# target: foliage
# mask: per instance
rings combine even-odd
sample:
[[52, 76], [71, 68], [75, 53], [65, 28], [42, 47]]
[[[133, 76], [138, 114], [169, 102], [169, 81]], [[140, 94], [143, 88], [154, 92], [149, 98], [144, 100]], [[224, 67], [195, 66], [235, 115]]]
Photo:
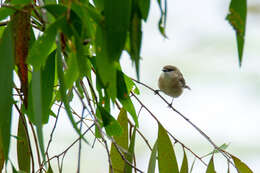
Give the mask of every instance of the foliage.
[[[1, 4], [0, 13], [1, 27], [0, 38], [0, 80], [0, 170], [4, 170], [4, 163], [10, 163], [14, 173], [18, 172], [12, 162], [15, 158], [9, 158], [9, 151], [16, 148], [10, 148], [11, 132], [11, 120], [14, 115], [14, 109], [19, 115], [19, 123], [12, 125], [18, 127], [17, 136], [14, 136], [17, 141], [17, 156], [19, 172], [39, 172], [43, 171], [52, 172], [51, 160], [65, 155], [68, 150], [76, 143], [80, 143], [79, 152], [81, 152], [81, 141], [88, 142], [84, 135], [95, 127], [94, 135], [100, 143], [104, 144], [108, 156], [109, 172], [131, 172], [135, 171], [144, 172], [137, 167], [135, 160], [135, 144], [137, 135], [141, 136], [146, 142], [147, 146], [151, 151], [147, 172], [151, 173], [155, 172], [157, 161], [159, 172], [178, 172], [185, 173], [189, 171], [186, 152], [190, 152], [206, 166], [206, 172], [214, 172], [214, 153], [221, 153], [229, 164], [233, 165], [241, 173], [252, 172], [247, 165], [234, 156], [225, 151], [226, 147], [217, 147], [208, 136], [172, 106], [172, 110], [176, 112], [200, 132], [213, 146], [215, 150], [206, 155], [211, 157], [209, 164], [182, 143], [166, 130], [152, 113], [138, 98], [139, 91], [136, 85], [138, 83], [155, 93], [152, 88], [127, 76], [122, 70], [119, 62], [122, 52], [127, 51], [135, 67], [138, 80], [139, 78], [140, 53], [142, 42], [142, 23], [148, 21], [150, 0], [94, 0], [92, 4], [87, 0], [7, 0]], [[59, 118], [60, 109], [65, 109], [71, 124], [80, 137], [63, 152], [52, 157], [49, 156], [49, 149], [53, 133]], [[230, 14], [228, 14], [227, 19], [236, 31], [239, 60], [241, 66], [245, 33], [247, 8], [246, 0], [232, 0], [230, 6]], [[142, 108], [146, 109], [158, 124], [158, 137], [152, 148], [144, 135], [140, 132], [136, 108], [132, 101], [134, 98]], [[161, 15], [158, 24], [158, 29], [162, 36], [166, 38], [167, 1], [157, 0]], [[51, 114], [56, 120], [47, 146], [45, 146], [43, 127], [49, 120]], [[183, 148], [183, 159], [182, 164], [178, 166], [177, 159], [172, 141], [180, 144]], [[70, 105], [71, 101], [78, 98], [82, 104], [82, 115], [77, 114]], [[117, 107], [120, 111], [117, 121], [113, 114], [111, 106]], [[36, 152], [32, 150], [32, 138], [40, 144], [35, 146]], [[91, 115], [91, 120], [85, 120], [86, 112]], [[90, 124], [87, 130], [83, 132], [83, 125]], [[20, 83], [14, 81], [14, 75], [18, 76]], [[80, 153], [78, 157], [78, 171], [80, 170]], [[29, 132], [28, 126], [31, 127], [33, 138]], [[111, 143], [110, 151], [108, 145], [108, 138]], [[158, 94], [164, 102], [162, 95]]]

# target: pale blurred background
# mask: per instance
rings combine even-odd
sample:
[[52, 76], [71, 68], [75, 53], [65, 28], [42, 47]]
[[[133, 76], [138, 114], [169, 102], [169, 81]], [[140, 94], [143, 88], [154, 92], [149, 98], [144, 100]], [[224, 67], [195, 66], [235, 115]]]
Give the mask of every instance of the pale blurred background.
[[[235, 33], [225, 18], [228, 12], [230, 0], [218, 0], [176, 1], [168, 0], [168, 16], [166, 33], [169, 39], [165, 39], [158, 33], [157, 24], [160, 14], [156, 1], [151, 1], [151, 9], [147, 23], [143, 27], [143, 39], [141, 68], [140, 72], [141, 76], [140, 80], [157, 90], [157, 80], [163, 66], [167, 64], [171, 64], [179, 67], [184, 75], [187, 83], [193, 90], [186, 90], [182, 96], [174, 101], [173, 106], [180, 111], [205, 132], [218, 145], [225, 143], [229, 144], [228, 151], [242, 160], [255, 172], [260, 172], [260, 92], [257, 92], [260, 88], [260, 8], [249, 8], [247, 20], [246, 37], [242, 67], [239, 69]], [[173, 135], [201, 156], [210, 152], [213, 148], [200, 134], [179, 116], [168, 109], [166, 104], [150, 91], [139, 85], [141, 92], [139, 97]], [[105, 149], [96, 142], [95, 147], [84, 144], [81, 162], [81, 172], [102, 173], [108, 172], [108, 163]], [[53, 155], [61, 152], [77, 138], [64, 112], [62, 112], [50, 150]], [[157, 124], [143, 109], [139, 119], [141, 130], [153, 146], [157, 136]], [[139, 137], [135, 149], [137, 157], [137, 164], [140, 169], [146, 171], [148, 164], [150, 152], [143, 141]], [[63, 172], [76, 172], [77, 164], [77, 152], [78, 144], [65, 156]], [[123, 54], [121, 65], [125, 72], [135, 78], [135, 71], [127, 55]], [[215, 158], [215, 164], [217, 172], [226, 172], [227, 166], [225, 159], [219, 153]], [[196, 160], [193, 173], [205, 172], [205, 166]], [[46, 146], [50, 131], [55, 120], [51, 118], [49, 125], [45, 126]], [[179, 145], [176, 145], [175, 150], [179, 164], [182, 160], [182, 151]], [[248, 7], [260, 6], [260, 2], [256, 0], [249, 0]], [[189, 168], [193, 160], [193, 156], [188, 152]], [[71, 106], [77, 106], [80, 113], [80, 103], [75, 103]], [[55, 159], [52, 163], [54, 168], [57, 162]], [[93, 143], [93, 136], [88, 140]], [[170, 97], [163, 95], [170, 101]], [[15, 152], [10, 154], [15, 157]], [[233, 168], [231, 172], [235, 172]]]

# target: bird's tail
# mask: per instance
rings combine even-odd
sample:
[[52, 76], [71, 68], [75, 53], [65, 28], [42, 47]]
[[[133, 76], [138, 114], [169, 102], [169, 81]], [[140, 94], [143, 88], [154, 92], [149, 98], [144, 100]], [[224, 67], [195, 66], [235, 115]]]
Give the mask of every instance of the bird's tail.
[[185, 85], [184, 88], [191, 90], [191, 88], [187, 85]]

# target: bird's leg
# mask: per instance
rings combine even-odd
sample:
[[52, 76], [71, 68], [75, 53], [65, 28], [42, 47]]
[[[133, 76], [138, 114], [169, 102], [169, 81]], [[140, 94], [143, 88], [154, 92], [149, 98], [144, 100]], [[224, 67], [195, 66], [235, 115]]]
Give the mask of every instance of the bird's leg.
[[156, 95], [160, 93], [158, 92], [162, 90], [155, 90], [154, 93]]
[[172, 100], [170, 104], [168, 106], [170, 109], [172, 106], [172, 105], [174, 98], [172, 98]]

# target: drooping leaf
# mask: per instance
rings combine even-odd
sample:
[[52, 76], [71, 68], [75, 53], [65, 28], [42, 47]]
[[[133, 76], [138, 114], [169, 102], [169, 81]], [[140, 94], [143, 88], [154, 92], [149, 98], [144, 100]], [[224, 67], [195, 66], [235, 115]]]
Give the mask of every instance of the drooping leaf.
[[[114, 137], [116, 144], [127, 151], [128, 145], [128, 121], [127, 114], [126, 110], [122, 108], [120, 111], [119, 115], [117, 120], [120, 125], [122, 129], [122, 133], [120, 136], [116, 136]], [[125, 163], [125, 162], [122, 158], [113, 144], [111, 144], [111, 148], [110, 153], [112, 164], [114, 169], [114, 173], [119, 173], [124, 171]], [[111, 173], [111, 170], [109, 170], [109, 173]]]
[[42, 156], [44, 157], [44, 147], [43, 132], [42, 128], [43, 126], [42, 117], [43, 107], [42, 100], [42, 95], [43, 91], [42, 90], [42, 86], [41, 82], [42, 75], [40, 71], [34, 70], [32, 74], [31, 86], [32, 100], [32, 109], [35, 122], [36, 130], [40, 148]]
[[48, 173], [53, 173], [53, 170], [50, 164], [49, 165], [47, 172]]
[[90, 7], [89, 3], [72, 3], [71, 9], [76, 13], [78, 17], [80, 17], [85, 33], [86, 31], [87, 38], [90, 38], [90, 42], [95, 39], [95, 27], [96, 27], [92, 17], [91, 16], [90, 12], [92, 10], [88, 10], [91, 8], [93, 10], [97, 10]]
[[188, 173], [189, 169], [188, 168], [188, 162], [185, 150], [183, 148], [183, 154], [184, 152], [183, 156], [184, 154], [182, 164], [181, 166], [180, 173]]
[[104, 9], [104, 1], [106, 0], [93, 0], [94, 3], [96, 8], [100, 11], [103, 11]]
[[133, 119], [137, 127], [138, 127], [138, 118], [133, 104], [129, 96], [130, 91], [129, 90], [125, 81], [125, 76], [123, 72], [118, 70], [117, 71], [117, 97], [125, 109], [129, 112]]
[[157, 0], [159, 8], [160, 8], [161, 14], [160, 21], [159, 19], [158, 26], [159, 30], [163, 37], [164, 36], [166, 39], [167, 37], [165, 32], [166, 26], [167, 10], [167, 0], [164, 0], [164, 10], [163, 7], [161, 0]]
[[[132, 164], [133, 163], [134, 153], [135, 144], [136, 140], [135, 142], [136, 132], [136, 127], [135, 125], [130, 141], [130, 143], [127, 154], [126, 153], [126, 158], [129, 162], [130, 163]], [[125, 165], [124, 173], [132, 173], [132, 167], [130, 165], [126, 164]]]
[[105, 96], [109, 98], [110, 98], [114, 101], [116, 97], [117, 91], [116, 84], [116, 62], [109, 59], [106, 48], [107, 49], [105, 41], [104, 42], [105, 38], [104, 32], [101, 27], [97, 27], [96, 36], [96, 41], [95, 45], [96, 51], [96, 63], [97, 75], [100, 79], [100, 82], [102, 82], [102, 85], [109, 95]]
[[129, 76], [128, 78], [128, 76], [124, 74], [124, 77], [128, 92], [129, 94], [131, 90], [132, 91], [136, 94], [139, 95], [140, 93], [139, 89], [138, 88], [134, 82], [133, 83], [132, 78], [131, 80]]
[[64, 78], [63, 65], [62, 59], [61, 50], [60, 36], [58, 36], [57, 47], [56, 53], [57, 63], [57, 69], [59, 81], [60, 86], [60, 90], [61, 100], [63, 101], [65, 109], [72, 125], [73, 127], [81, 138], [83, 138], [84, 141], [87, 142], [85, 138], [82, 135], [80, 131], [77, 127], [77, 125], [73, 118], [73, 116], [70, 107], [68, 99], [67, 100], [66, 90]]
[[233, 155], [231, 155], [232, 158], [236, 167], [239, 172], [240, 173], [253, 173], [253, 171], [243, 162], [238, 158]]
[[102, 119], [103, 123], [103, 127], [104, 126], [106, 131], [109, 136], [120, 136], [122, 133], [122, 129], [120, 125], [109, 112], [106, 111], [102, 106], [98, 106], [98, 111], [99, 109]]
[[214, 162], [213, 157], [215, 155], [212, 155], [212, 156], [209, 163], [207, 168], [206, 173], [216, 173], [214, 166]]
[[112, 0], [114, 1], [108, 0], [104, 0], [104, 6], [105, 26], [105, 31], [106, 37], [105, 41], [107, 45], [108, 58], [112, 61], [118, 61], [122, 52], [123, 48], [124, 48], [128, 29], [130, 21], [132, 2], [132, 0]]
[[141, 13], [143, 19], [146, 21], [148, 17], [150, 5], [150, 0], [138, 0], [137, 3]]
[[1, 94], [0, 101], [0, 135], [2, 143], [2, 147], [5, 159], [8, 159], [9, 146], [10, 142], [10, 130], [11, 126], [12, 106], [13, 102], [12, 98], [13, 78], [14, 58], [15, 60], [14, 53], [14, 44], [12, 24], [11, 21], [6, 28], [0, 40], [0, 50], [1, 54], [0, 59], [0, 80], [1, 78], [0, 87], [0, 96]]
[[44, 68], [41, 69], [41, 78], [42, 104], [42, 123], [47, 123], [49, 118], [51, 108], [51, 104], [53, 95], [54, 82], [55, 78], [55, 59], [56, 51], [53, 51], [48, 57], [45, 65]]
[[82, 77], [86, 76], [90, 76], [90, 68], [87, 64], [87, 56], [85, 56], [83, 44], [82, 45], [83, 41], [80, 36], [79, 33], [77, 33], [75, 28], [74, 27], [73, 25], [72, 27], [75, 38], [76, 55], [78, 68], [79, 68], [80, 76]]
[[[75, 36], [75, 31], [74, 33], [73, 29], [76, 30], [77, 34], [81, 35], [82, 29], [82, 19], [81, 21], [80, 16], [77, 15], [77, 13], [63, 5], [59, 4], [50, 4], [43, 7], [49, 12], [56, 18], [56, 22], [54, 23], [58, 23], [56, 25], [61, 29], [62, 33], [69, 37]], [[69, 19], [67, 14], [68, 10], [70, 11]]]
[[34, 43], [31, 49], [30, 49], [27, 61], [27, 63], [31, 64], [36, 69], [40, 69], [40, 67], [44, 65], [46, 60], [47, 60], [48, 55], [52, 52], [52, 49], [55, 43], [55, 40], [58, 28], [58, 23], [59, 25], [60, 20], [57, 21], [49, 26], [46, 30], [43, 35], [38, 38]]
[[4, 151], [2, 138], [1, 133], [2, 135], [1, 130], [0, 128], [0, 171], [2, 171], [5, 161], [4, 155]]
[[67, 63], [67, 67], [68, 67], [66, 71], [65, 72], [64, 80], [65, 82], [66, 89], [70, 89], [73, 85], [73, 84], [79, 77], [79, 71], [78, 67], [77, 60], [74, 53], [71, 53], [68, 58]]
[[234, 29], [236, 33], [237, 47], [238, 50], [239, 64], [241, 67], [242, 61], [243, 52], [245, 36], [246, 25], [247, 7], [247, 0], [231, 0], [231, 2], [229, 8], [229, 13], [226, 18]]
[[[20, 170], [27, 172], [30, 172], [30, 161], [31, 155], [30, 156], [29, 142], [26, 133], [26, 127], [23, 125], [26, 125], [26, 122], [24, 124], [21, 116], [25, 116], [21, 114], [20, 115], [18, 125], [18, 130], [17, 135], [19, 138], [17, 140], [17, 157], [19, 169]], [[25, 122], [27, 120], [24, 118]]]
[[168, 135], [166, 130], [165, 130], [161, 124], [158, 124], [159, 128], [158, 129], [158, 158], [159, 172], [162, 173], [168, 173], [170, 169], [172, 173], [177, 173], [179, 172], [176, 158], [173, 146]]
[[150, 173], [154, 173], [155, 171], [156, 161], [157, 157], [158, 143], [157, 141], [156, 141], [153, 147], [150, 158], [148, 167], [148, 171], [146, 172]]
[[137, 77], [139, 79], [140, 76], [139, 71], [140, 71], [139, 66], [141, 57], [140, 56], [141, 49], [142, 33], [141, 29], [142, 29], [141, 17], [137, 11], [134, 11], [133, 14], [131, 21], [130, 28], [130, 55], [132, 60], [135, 65]]

